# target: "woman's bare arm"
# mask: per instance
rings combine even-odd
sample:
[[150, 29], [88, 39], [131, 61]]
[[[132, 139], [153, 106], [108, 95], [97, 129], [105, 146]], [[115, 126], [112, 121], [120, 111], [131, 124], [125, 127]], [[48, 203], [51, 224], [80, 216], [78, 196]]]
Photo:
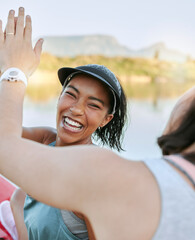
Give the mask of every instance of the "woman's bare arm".
[[28, 240], [28, 235], [26, 227], [24, 221], [24, 213], [23, 211], [25, 198], [27, 194], [20, 189], [16, 189], [12, 196], [10, 200], [11, 207], [15, 222], [17, 231], [18, 233], [18, 239], [21, 240]]
[[22, 137], [36, 142], [42, 143], [47, 145], [48, 144], [56, 140], [56, 129], [49, 127], [23, 127], [22, 130]]

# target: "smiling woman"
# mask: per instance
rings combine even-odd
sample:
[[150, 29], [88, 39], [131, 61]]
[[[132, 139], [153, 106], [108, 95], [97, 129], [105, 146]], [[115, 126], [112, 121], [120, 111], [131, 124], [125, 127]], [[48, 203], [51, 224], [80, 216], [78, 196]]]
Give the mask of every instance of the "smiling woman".
[[[55, 135], [55, 129], [47, 128], [23, 128], [23, 137], [45, 144], [58, 147], [63, 146], [74, 145], [93, 144], [93, 134], [105, 144], [113, 148], [121, 150], [122, 134], [126, 118], [126, 99], [122, 87], [113, 73], [103, 65], [91, 64], [90, 65], [80, 66], [76, 68], [63, 68], [58, 71], [59, 78], [63, 86], [58, 102], [57, 109], [56, 123], [57, 129]], [[61, 226], [65, 231], [62, 238], [66, 239], [71, 236], [71, 239], [84, 239], [93, 238], [90, 226], [84, 216], [76, 212], [71, 212], [64, 210], [55, 209], [39, 202], [33, 199], [20, 190], [16, 190], [11, 200], [11, 204], [19, 236], [26, 238], [28, 233], [28, 239], [35, 239], [35, 235], [39, 235], [41, 239], [53, 239], [57, 235], [58, 229], [51, 228], [51, 223], [48, 219], [48, 213], [52, 221], [56, 222], [56, 226]], [[24, 219], [20, 217], [24, 207]], [[59, 217], [62, 221], [59, 225]], [[32, 225], [32, 219], [37, 219], [35, 220]], [[40, 229], [48, 229], [43, 231]], [[25, 226], [23, 222], [25, 219]], [[89, 233], [88, 237], [87, 228]]]

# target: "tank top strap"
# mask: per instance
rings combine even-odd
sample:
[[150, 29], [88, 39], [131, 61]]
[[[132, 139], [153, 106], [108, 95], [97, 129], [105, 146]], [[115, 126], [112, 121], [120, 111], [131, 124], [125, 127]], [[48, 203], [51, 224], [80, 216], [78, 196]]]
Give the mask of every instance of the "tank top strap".
[[190, 175], [186, 169], [185, 169], [178, 163], [168, 157], [163, 157], [164, 161], [165, 160], [175, 167], [185, 175], [192, 183], [195, 189], [195, 181], [191, 175]]
[[55, 147], [56, 141], [53, 142], [47, 145]]

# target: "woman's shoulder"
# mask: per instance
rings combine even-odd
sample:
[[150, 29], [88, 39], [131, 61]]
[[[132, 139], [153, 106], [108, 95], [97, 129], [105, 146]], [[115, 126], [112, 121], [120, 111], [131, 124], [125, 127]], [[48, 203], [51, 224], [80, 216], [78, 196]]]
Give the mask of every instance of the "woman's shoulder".
[[[106, 151], [105, 158], [101, 158], [101, 152], [99, 152], [99, 158], [100, 162], [94, 161], [95, 167], [90, 169], [95, 169], [94, 172], [90, 172], [93, 176], [90, 177], [89, 185], [92, 185], [93, 189], [96, 189], [96, 192], [92, 191], [92, 201], [89, 202], [86, 211], [93, 211], [93, 214], [96, 214], [98, 219], [101, 219], [101, 223], [105, 221], [105, 220], [111, 224], [106, 224], [112, 228], [112, 232], [116, 229], [122, 229], [127, 233], [131, 227], [132, 240], [137, 233], [140, 237], [140, 227], [145, 229], [140, 238], [141, 239], [144, 234], [152, 237], [159, 219], [160, 213], [160, 196], [158, 186], [152, 174], [143, 162], [139, 161], [134, 161], [128, 160], [111, 152]], [[89, 216], [92, 212], [88, 212]], [[147, 228], [143, 227], [147, 225]]]
[[54, 128], [50, 127], [46, 127], [43, 129], [44, 133], [43, 144], [46, 144], [47, 145], [55, 141], [56, 139], [57, 134], [57, 130]]

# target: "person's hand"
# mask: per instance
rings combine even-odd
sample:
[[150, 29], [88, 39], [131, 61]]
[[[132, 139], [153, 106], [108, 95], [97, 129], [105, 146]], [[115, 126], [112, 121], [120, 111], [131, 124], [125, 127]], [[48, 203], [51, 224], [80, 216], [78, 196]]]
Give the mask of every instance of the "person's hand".
[[7, 26], [6, 24], [5, 34], [2, 30], [2, 23], [0, 20], [0, 70], [2, 73], [7, 69], [11, 67], [15, 67], [21, 69], [25, 74], [28, 77], [33, 73], [39, 64], [42, 47], [43, 40], [39, 39], [36, 43], [34, 49], [32, 47], [32, 27], [31, 20], [30, 16], [26, 16], [24, 21], [24, 8], [19, 8], [19, 11], [17, 21], [13, 19], [15, 15], [14, 10], [10, 10], [8, 15]]

